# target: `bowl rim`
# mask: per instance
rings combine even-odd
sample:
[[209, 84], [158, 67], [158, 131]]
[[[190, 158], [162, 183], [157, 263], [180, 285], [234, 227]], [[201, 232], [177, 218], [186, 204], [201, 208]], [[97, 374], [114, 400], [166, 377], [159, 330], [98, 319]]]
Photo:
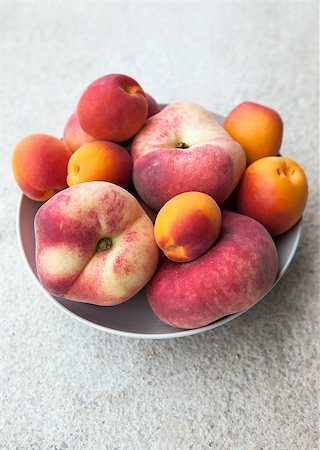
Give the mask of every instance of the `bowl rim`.
[[[52, 296], [42, 285], [30, 265], [23, 245], [21, 229], [21, 212], [24, 199], [28, 198], [21, 192], [18, 204], [16, 215], [16, 231], [20, 253], [30, 275], [33, 280], [44, 295], [57, 307], [61, 310], [77, 320], [98, 330], [106, 332], [115, 335], [138, 339], [144, 339], [157, 340], [179, 338], [199, 334], [217, 328], [230, 322], [251, 309], [258, 303], [276, 286], [287, 270], [291, 263], [295, 254], [301, 237], [302, 225], [302, 218], [293, 226], [296, 227], [296, 233], [294, 241], [290, 250], [290, 254], [285, 264], [280, 272], [278, 272], [276, 280], [270, 289], [255, 303], [245, 310], [223, 317], [208, 325], [198, 328], [175, 331], [168, 333], [142, 333], [120, 330], [100, 325], [82, 317], [71, 311]], [[215, 112], [213, 113], [216, 116], [225, 117], [225, 115]], [[161, 108], [166, 105], [159, 104]]]
[[139, 333], [119, 330], [94, 323], [89, 320], [82, 317], [71, 311], [52, 296], [47, 291], [42, 285], [30, 266], [26, 253], [23, 246], [21, 229], [20, 225], [21, 221], [21, 211], [22, 203], [27, 196], [21, 193], [18, 205], [16, 217], [16, 231], [20, 253], [26, 267], [34, 282], [46, 297], [60, 309], [72, 317], [85, 324], [102, 331], [110, 333], [114, 335], [140, 339], [170, 339], [194, 335], [211, 330], [228, 323], [251, 309], [274, 288], [286, 272], [292, 261], [296, 252], [301, 236], [302, 227], [301, 225], [302, 219], [296, 224], [297, 232], [286, 263], [282, 269], [278, 274], [275, 282], [268, 292], [263, 295], [255, 304], [244, 310], [224, 317], [206, 326], [193, 329], [180, 330], [172, 333]]

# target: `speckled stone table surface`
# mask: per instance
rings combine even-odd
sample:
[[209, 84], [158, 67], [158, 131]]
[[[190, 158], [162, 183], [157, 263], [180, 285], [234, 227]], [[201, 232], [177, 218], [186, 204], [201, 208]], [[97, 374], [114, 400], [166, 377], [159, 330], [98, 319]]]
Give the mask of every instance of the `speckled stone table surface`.
[[[318, 119], [318, 2], [253, 2], [167, 3], [1, 2], [0, 9], [0, 129], [1, 141], [0, 262], [1, 309], [0, 314], [0, 405], [0, 449], [165, 449], [319, 449], [319, 383], [319, 286]], [[15, 218], [19, 192], [12, 178], [10, 165], [13, 146], [23, 135], [39, 132], [60, 136], [66, 120], [84, 87], [95, 78], [110, 72], [129, 73], [162, 103], [185, 99], [200, 103], [212, 110], [226, 113], [238, 103], [248, 99], [272, 106], [280, 112], [286, 125], [282, 150], [303, 166], [310, 181], [310, 196], [304, 218], [302, 239], [296, 256], [287, 274], [270, 294], [247, 313], [225, 326], [198, 336], [166, 341], [148, 341], [117, 337], [91, 328], [68, 317], [45, 298], [30, 278], [19, 255], [15, 227]]]

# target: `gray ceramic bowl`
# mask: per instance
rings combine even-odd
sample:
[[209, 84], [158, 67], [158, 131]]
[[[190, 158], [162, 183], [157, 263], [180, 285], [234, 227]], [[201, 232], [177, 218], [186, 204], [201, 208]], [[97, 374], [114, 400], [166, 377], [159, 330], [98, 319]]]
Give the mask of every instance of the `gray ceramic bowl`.
[[[160, 321], [149, 306], [144, 289], [131, 299], [123, 304], [111, 307], [101, 307], [84, 303], [79, 303], [52, 296], [43, 288], [38, 279], [36, 270], [35, 255], [34, 217], [42, 203], [33, 201], [22, 195], [18, 206], [17, 223], [17, 232], [20, 249], [29, 272], [45, 296], [66, 313], [84, 323], [100, 330], [119, 335], [138, 338], [153, 339], [161, 339], [188, 336], [210, 330], [225, 324], [241, 315], [244, 311], [224, 317], [207, 326], [190, 330], [185, 330], [171, 327]], [[294, 256], [300, 239], [301, 229], [301, 220], [291, 230], [275, 239], [279, 257], [279, 272], [274, 285], [280, 280], [288, 268]], [[218, 121], [222, 124], [223, 116], [215, 114]]]

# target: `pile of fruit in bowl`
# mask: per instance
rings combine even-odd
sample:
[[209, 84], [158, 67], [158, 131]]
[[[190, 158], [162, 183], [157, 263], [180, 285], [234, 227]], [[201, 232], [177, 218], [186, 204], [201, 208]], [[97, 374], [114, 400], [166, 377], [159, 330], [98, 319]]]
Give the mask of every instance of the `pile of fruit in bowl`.
[[45, 289], [52, 295], [108, 308], [126, 302], [146, 286], [146, 293], [150, 306], [160, 320], [173, 327], [191, 329], [205, 326], [225, 316], [245, 310], [262, 298], [273, 287], [278, 271], [278, 254], [273, 238], [287, 232], [300, 220], [306, 204], [308, 189], [307, 179], [302, 169], [295, 161], [279, 154], [284, 125], [279, 114], [271, 108], [247, 101], [234, 108], [221, 126], [210, 111], [197, 104], [185, 101], [169, 104], [163, 108], [131, 78], [125, 75], [111, 74], [98, 79], [86, 88], [65, 127], [62, 140], [45, 134], [29, 135], [21, 140], [14, 149], [12, 165], [16, 182], [27, 197], [42, 204], [35, 217], [36, 262], [38, 278]]

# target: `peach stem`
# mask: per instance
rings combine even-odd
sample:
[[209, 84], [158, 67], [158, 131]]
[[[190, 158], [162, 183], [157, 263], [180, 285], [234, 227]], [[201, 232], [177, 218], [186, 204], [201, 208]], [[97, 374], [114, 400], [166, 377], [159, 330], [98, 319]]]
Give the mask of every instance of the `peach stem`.
[[190, 147], [185, 143], [183, 142], [179, 142], [176, 146], [176, 148], [186, 149]]
[[102, 252], [108, 250], [112, 247], [112, 239], [108, 237], [107, 237], [100, 239], [98, 243], [96, 248], [97, 252]]

